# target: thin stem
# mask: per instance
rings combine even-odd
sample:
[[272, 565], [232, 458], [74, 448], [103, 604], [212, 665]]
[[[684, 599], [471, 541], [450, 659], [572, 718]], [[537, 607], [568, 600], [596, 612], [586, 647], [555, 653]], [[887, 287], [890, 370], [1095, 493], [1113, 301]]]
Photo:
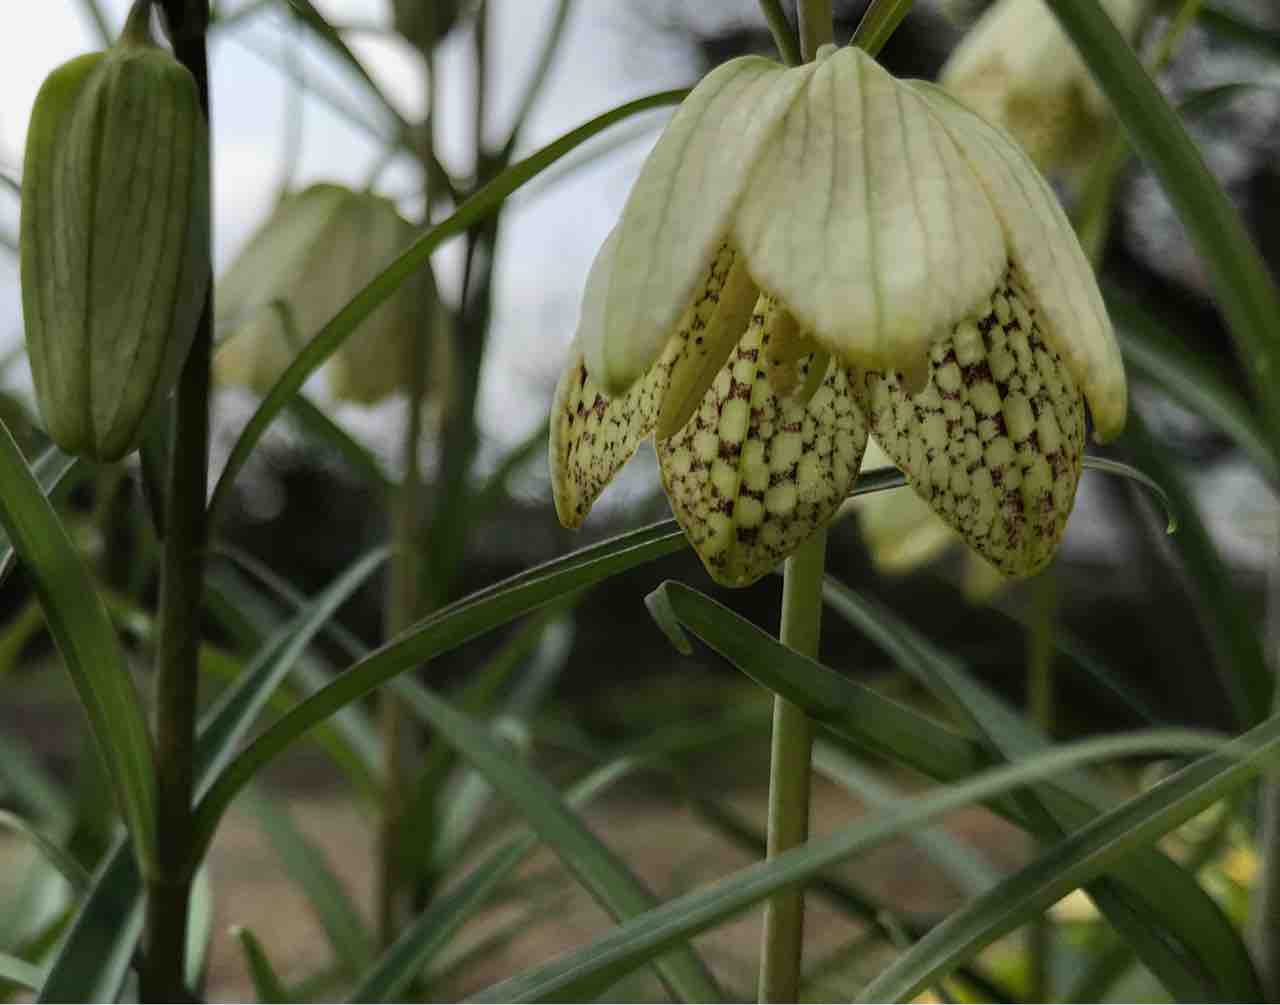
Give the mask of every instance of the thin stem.
[[[392, 638], [415, 621], [423, 611], [422, 585], [423, 569], [421, 533], [425, 492], [420, 459], [430, 340], [439, 336], [434, 322], [438, 312], [435, 282], [422, 282], [421, 310], [428, 323], [415, 325], [405, 390], [409, 397], [404, 440], [402, 444], [403, 479], [393, 498], [391, 518], [394, 549], [389, 579], [385, 623], [385, 638]], [[403, 836], [404, 814], [409, 800], [410, 772], [414, 763], [412, 726], [399, 696], [389, 689], [380, 693], [379, 710], [384, 760], [378, 871], [377, 913], [379, 943], [386, 948], [396, 940], [411, 908], [412, 877], [404, 875]], [[435, 108], [438, 94], [437, 65], [434, 55], [436, 28], [433, 9], [429, 4], [424, 15], [429, 18], [422, 55], [426, 66], [427, 109], [418, 152], [427, 194], [423, 211], [423, 224], [429, 226], [437, 188], [431, 181], [434, 147]]]
[[[198, 695], [198, 657], [207, 527], [206, 519], [210, 361], [212, 346], [212, 286], [210, 282], [193, 345], [180, 377], [174, 412], [174, 446], [169, 474], [161, 576], [153, 712], [155, 735], [157, 791], [157, 864], [146, 880], [146, 959], [140, 976], [143, 1001], [185, 1000], [184, 978], [188, 907], [194, 866], [193, 855], [192, 797], [194, 730]], [[175, 54], [195, 78], [206, 119], [210, 111], [205, 37], [208, 23], [207, 4], [193, 0], [164, 0]]]
[[[1032, 604], [1030, 627], [1027, 639], [1027, 715], [1048, 736], [1053, 724], [1053, 623], [1056, 600], [1055, 581], [1051, 570], [1046, 570], [1031, 582]], [[1053, 927], [1047, 915], [1041, 913], [1030, 923], [1028, 931], [1029, 980], [1028, 1001], [1051, 1001], [1050, 964]]]
[[834, 30], [831, 0], [798, 0], [797, 5], [798, 29], [802, 62], [813, 61], [820, 46], [833, 42]]
[[759, 0], [759, 4], [773, 38], [780, 57], [787, 65], [798, 65], [800, 61], [800, 51], [797, 37], [790, 24], [779, 0]]
[[[812, 726], [803, 709], [777, 696], [774, 705], [768, 821], [767, 854], [769, 860], [808, 840], [812, 736]], [[758, 989], [760, 1002], [795, 1002], [799, 996], [804, 930], [804, 895], [800, 889], [777, 895], [766, 904]], [[817, 656], [820, 635], [826, 536], [825, 529], [818, 531], [787, 560], [784, 573], [780, 641], [805, 656]]]

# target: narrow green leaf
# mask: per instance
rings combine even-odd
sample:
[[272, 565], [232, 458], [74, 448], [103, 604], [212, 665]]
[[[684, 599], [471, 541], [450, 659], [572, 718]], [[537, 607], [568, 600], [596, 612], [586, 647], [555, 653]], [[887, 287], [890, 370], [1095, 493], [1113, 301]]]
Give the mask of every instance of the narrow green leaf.
[[0, 828], [8, 830], [30, 842], [67, 882], [71, 889], [81, 894], [90, 885], [90, 876], [83, 866], [43, 833], [16, 814], [0, 808]]
[[[492, 736], [423, 687], [404, 697], [419, 715], [431, 722], [438, 735], [457, 748], [498, 793], [520, 812], [532, 830], [556, 853], [566, 867], [606, 910], [617, 919], [630, 918], [650, 908], [655, 901], [652, 895], [619, 857], [600, 841], [566, 805], [556, 790], [541, 776], [508, 755]], [[687, 946], [655, 962], [666, 983], [684, 1002], [720, 1001], [721, 995], [710, 974]]]
[[151, 744], [140, 703], [107, 612], [88, 572], [8, 430], [0, 422], [0, 521], [33, 583], [51, 633], [59, 649], [90, 724], [92, 735], [112, 780], [113, 789], [141, 862], [151, 862], [154, 852], [154, 797], [155, 783]]
[[60, 783], [53, 778], [23, 740], [0, 731], [0, 789], [32, 817], [59, 833], [65, 833], [72, 824], [75, 816], [75, 808], [71, 798]]
[[143, 924], [143, 913], [138, 866], [128, 841], [122, 837], [104, 858], [94, 877], [93, 885], [59, 947], [38, 999], [42, 1002], [115, 1002], [124, 983]]
[[[993, 762], [994, 750], [962, 737], [781, 645], [777, 640], [709, 598], [678, 583], [667, 582], [648, 599], [649, 607], [670, 632], [685, 626], [741, 671], [801, 707], [834, 736], [942, 781], [963, 779]], [[1230, 995], [1243, 990], [1242, 1001], [1257, 997], [1256, 977], [1239, 934], [1219, 907], [1183, 869], [1155, 850], [1128, 860], [1123, 871], [1108, 876], [1124, 892], [1107, 900], [1108, 909], [1137, 923], [1139, 918], [1158, 917], [1160, 924], [1143, 948], [1154, 955], [1158, 944], [1198, 947], [1193, 955]], [[994, 801], [992, 808], [1045, 840], [1058, 840], [1062, 829], [1076, 830], [1107, 808], [1105, 790], [1095, 783], [1068, 775], [1035, 790], [1042, 808], [1024, 798]], [[920, 660], [919, 651], [904, 642], [906, 630], [879, 607], [874, 614], [858, 617], [857, 625], [905, 666]], [[1018, 742], [1027, 753], [1037, 748], [1029, 737], [1017, 737], [1015, 718], [1000, 722], [1005, 742]], [[983, 709], [988, 720], [998, 716], [998, 706]]]
[[98, 0], [81, 0], [81, 7], [94, 29], [103, 47], [110, 46], [115, 40], [112, 31]]
[[250, 807], [287, 874], [306, 896], [314, 911], [338, 960], [354, 975], [362, 973], [373, 959], [373, 941], [360, 911], [320, 851], [310, 839], [299, 830], [285, 807], [276, 805], [274, 800], [251, 787], [246, 794]]
[[1214, 668], [1241, 727], [1253, 725], [1265, 719], [1270, 707], [1273, 682], [1253, 617], [1200, 516], [1199, 509], [1183, 477], [1166, 450], [1150, 434], [1140, 416], [1132, 414], [1119, 444], [1147, 471], [1164, 485], [1172, 500], [1182, 528], [1168, 542], [1182, 560], [1186, 573], [1185, 581], [1191, 592], [1215, 654]]
[[1013, 929], [1137, 849], [1151, 844], [1186, 820], [1245, 785], [1280, 756], [1280, 717], [1274, 717], [1070, 835], [1033, 863], [948, 918], [874, 980], [858, 999], [867, 1002], [909, 1000], [950, 968]]
[[527, 571], [463, 599], [423, 619], [356, 664], [268, 728], [225, 769], [197, 806], [196, 820], [197, 848], [206, 847], [227, 805], [261, 767], [313, 727], [382, 684], [482, 634], [552, 602], [566, 594], [683, 548], [686, 540], [671, 520], [623, 535]]
[[1139, 156], [1152, 168], [1173, 204], [1214, 283], [1223, 313], [1262, 408], [1271, 443], [1280, 452], [1280, 323], [1280, 299], [1268, 271], [1231, 202], [1211, 174], [1203, 158], [1178, 117], [1097, 0], [1047, 0], [1051, 8], [1114, 109]]
[[302, 430], [319, 444], [334, 451], [356, 472], [372, 483], [383, 488], [391, 488], [394, 483], [379, 460], [365, 447], [324, 411], [318, 407], [304, 394], [296, 394], [289, 401], [290, 412]]
[[501, 173], [460, 206], [449, 218], [427, 230], [403, 253], [385, 269], [310, 340], [264, 398], [235, 443], [215, 489], [209, 511], [219, 513], [242, 466], [268, 425], [312, 374], [372, 312], [397, 290], [402, 283], [427, 264], [434, 250], [450, 238], [463, 233], [498, 210], [507, 196], [547, 167], [599, 132], [641, 111], [678, 102], [686, 91], [668, 91], [630, 102], [594, 118]]
[[[1089, 885], [1088, 892], [1100, 910], [1133, 947], [1156, 977], [1179, 997], [1202, 997], [1206, 994], [1238, 995], [1247, 999], [1259, 991], [1249, 954], [1237, 931], [1216, 902], [1197, 884], [1193, 876], [1163, 856], [1151, 855], [1128, 864], [1124, 870]], [[959, 708], [1001, 759], [1010, 761], [1047, 748], [1045, 737], [970, 676], [966, 668], [889, 611], [828, 577], [824, 597], [849, 621], [888, 652], [902, 668], [920, 677], [933, 691]], [[1040, 840], [1054, 842], [1099, 812], [1097, 807], [1082, 819], [1077, 807], [1062, 805], [1050, 794], [1037, 789], [1023, 795], [1023, 805]], [[1064, 777], [1059, 783], [1085, 802], [1110, 801], [1104, 785], [1083, 775]]]
[[914, 0], [872, 0], [857, 27], [850, 43], [873, 55], [877, 55], [911, 10]]
[[[87, 476], [90, 467], [77, 458], [63, 453], [56, 446], [49, 446], [35, 462], [32, 470], [41, 491], [52, 503], [63, 497], [73, 487]], [[0, 584], [6, 579], [16, 564], [17, 556], [7, 533], [0, 529]]]
[[185, 980], [190, 989], [200, 989], [203, 984], [213, 930], [214, 914], [214, 900], [207, 862], [198, 869], [192, 884], [188, 915]]
[[229, 934], [239, 944], [244, 955], [246, 964], [258, 1001], [262, 1003], [284, 1003], [290, 1000], [289, 995], [259, 941], [250, 930], [237, 925], [231, 927]]
[[1267, 29], [1245, 20], [1228, 9], [1214, 5], [1204, 4], [1198, 13], [1200, 23], [1222, 37], [1251, 48], [1262, 54], [1280, 60], [1280, 32]]
[[[119, 844], [105, 859], [91, 890], [58, 951], [43, 994], [50, 1001], [111, 1001], [122, 984], [143, 924], [140, 877], [126, 844]], [[196, 752], [196, 792], [204, 792], [253, 723], [288, 664], [302, 650], [326, 618], [377, 565], [385, 556], [380, 550], [360, 559], [294, 621], [296, 635], [278, 639], [265, 658], [245, 673], [202, 718]]]
[[[355, 1002], [377, 1002], [403, 998], [411, 982], [420, 975], [439, 951], [475, 911], [537, 846], [539, 838], [531, 832], [508, 842], [490, 855], [461, 882], [433, 901], [429, 908], [415, 920], [365, 975], [348, 1000]], [[597, 770], [573, 787], [565, 796], [565, 802], [576, 810], [633, 771], [639, 762], [625, 758]]]
[[[908, 838], [951, 879], [967, 896], [975, 896], [993, 887], [999, 880], [1000, 874], [979, 851], [968, 846], [941, 828], [925, 828], [912, 833]], [[814, 745], [812, 757], [815, 770], [859, 798], [871, 811], [879, 811], [890, 807], [903, 798], [903, 793], [881, 780], [845, 752], [822, 740], [818, 740]]]
[[[674, 899], [627, 922], [584, 947], [493, 986], [470, 1000], [476, 1002], [583, 1001], [602, 992], [614, 981], [675, 943], [682, 942], [776, 893], [805, 883], [818, 873], [963, 806], [982, 801], [1085, 764], [1144, 753], [1211, 750], [1222, 746], [1221, 737], [1188, 730], [1152, 730], [1068, 744], [1018, 763], [987, 771], [968, 781], [926, 795], [902, 801], [896, 807], [766, 861], [757, 863], [696, 891]], [[1198, 811], [1193, 807], [1180, 819], [1166, 825], [1170, 828]], [[1261, 768], [1255, 761], [1250, 763], [1254, 773]]]
[[0, 952], [0, 983], [7, 982], [26, 990], [39, 992], [44, 980], [44, 974], [41, 969], [18, 958], [5, 953]]
[[252, 725], [281, 681], [302, 653], [337, 610], [388, 557], [388, 549], [379, 547], [358, 559], [290, 623], [264, 644], [257, 658], [248, 666], [234, 685], [226, 690], [215, 704], [202, 718], [197, 765], [197, 798], [203, 795], [234, 754], [236, 747]]

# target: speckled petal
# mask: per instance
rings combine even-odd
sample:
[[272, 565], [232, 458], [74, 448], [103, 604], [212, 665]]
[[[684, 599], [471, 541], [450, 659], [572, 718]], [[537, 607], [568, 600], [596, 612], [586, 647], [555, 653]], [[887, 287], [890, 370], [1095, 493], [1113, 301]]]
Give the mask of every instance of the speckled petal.
[[[745, 586], [766, 574], [829, 520], [852, 489], [866, 442], [866, 424], [851, 396], [847, 370], [832, 360], [824, 379], [806, 403], [801, 393], [782, 397], [769, 381], [766, 359], [774, 325], [787, 323], [785, 314], [772, 297], [761, 297], [745, 335], [718, 374], [691, 421], [674, 436], [658, 443], [659, 466], [673, 511], [712, 577], [724, 585]], [[798, 384], [805, 385], [810, 355], [799, 363]]]
[[1092, 269], [1055, 194], [1023, 150], [1004, 131], [994, 127], [937, 86], [914, 81], [911, 85], [928, 103], [967, 158], [972, 169], [988, 191], [1005, 231], [1009, 257], [1018, 263], [1026, 288], [1033, 293], [1040, 312], [1039, 321], [1045, 341], [1062, 357], [1089, 404], [1098, 440], [1108, 441], [1122, 430], [1127, 412], [1127, 387], [1121, 354]]
[[1048, 563], [1061, 537], [1074, 500], [1084, 448], [1084, 404], [1068, 367], [1042, 336], [1036, 305], [1017, 272], [1011, 268], [982, 313], [956, 326], [952, 338], [936, 343], [931, 353], [929, 383], [919, 394], [908, 398], [895, 374], [865, 372], [854, 387], [873, 433], [919, 495], [979, 553], [1008, 576], [1026, 576]]
[[[579, 526], [600, 492], [651, 432], [661, 439], [677, 431], [689, 420], [749, 323], [757, 294], [734, 252], [726, 245], [720, 246], [697, 291], [660, 356], [647, 374], [623, 395], [609, 399], [590, 376], [590, 361], [579, 352], [560, 380], [553, 405], [550, 445], [554, 497], [561, 522], [568, 527]], [[584, 316], [593, 308], [590, 299], [583, 307]]]
[[693, 296], [699, 280], [730, 229], [730, 218], [762, 149], [772, 144], [778, 121], [813, 72], [812, 65], [790, 69], [762, 57], [750, 56], [727, 61], [707, 75], [683, 102], [646, 161], [626, 203], [618, 228], [602, 304], [599, 352], [586, 351], [593, 377], [608, 394], [622, 393], [649, 368], [662, 351], [669, 334]]
[[734, 218], [731, 237], [760, 288], [778, 297], [806, 331], [844, 362], [857, 367], [923, 370], [931, 339], [977, 308], [1001, 277], [1007, 257], [999, 219], [956, 143], [917, 92], [891, 76], [859, 48], [843, 47], [821, 61], [778, 125], [772, 143], [762, 149]]

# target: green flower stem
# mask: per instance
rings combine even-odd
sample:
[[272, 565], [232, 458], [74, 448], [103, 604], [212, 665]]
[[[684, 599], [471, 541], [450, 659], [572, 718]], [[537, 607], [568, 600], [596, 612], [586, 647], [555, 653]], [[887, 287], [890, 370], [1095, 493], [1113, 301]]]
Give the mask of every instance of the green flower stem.
[[[1262, 861], [1257, 885], [1250, 903], [1249, 943], [1267, 1001], [1280, 1001], [1280, 919], [1280, 769], [1263, 776], [1260, 795], [1258, 842]], [[1280, 527], [1275, 527], [1278, 537], [1273, 549], [1267, 593], [1266, 627], [1267, 649], [1275, 667], [1277, 650], [1280, 646]], [[1273, 714], [1280, 714], [1280, 685], [1273, 689]]]
[[[195, 717], [197, 708], [200, 616], [207, 534], [207, 513], [210, 361], [212, 348], [212, 287], [210, 283], [192, 347], [181, 374], [175, 400], [172, 459], [168, 479], [160, 591], [153, 704], [157, 790], [156, 864], [146, 877], [145, 960], [141, 970], [140, 990], [143, 1001], [183, 1001], [189, 997], [184, 985], [188, 909], [194, 868], [192, 796]], [[208, 25], [208, 4], [194, 0], [163, 0], [176, 56], [195, 77], [206, 118], [210, 114], [205, 33]]]
[[800, 52], [797, 39], [779, 0], [759, 0], [759, 4], [773, 38], [781, 60], [792, 67], [800, 62]]
[[[768, 821], [767, 857], [771, 859], [808, 840], [812, 735], [812, 724], [803, 710], [777, 695], [774, 705]], [[803, 947], [804, 903], [802, 890], [791, 890], [776, 896], [766, 904], [758, 989], [760, 1002], [798, 1002]], [[803, 656], [817, 657], [820, 636], [826, 531], [819, 530], [788, 559], [785, 566], [780, 641]]]
[[[386, 638], [393, 638], [421, 617], [424, 601], [423, 591], [422, 522], [426, 494], [420, 465], [424, 397], [428, 389], [426, 372], [432, 339], [441, 336], [437, 329], [439, 306], [435, 282], [427, 281], [421, 309], [427, 321], [415, 330], [407, 384], [408, 412], [402, 449], [403, 477], [390, 504], [393, 547], [384, 625]], [[379, 693], [379, 712], [383, 751], [382, 800], [378, 840], [377, 934], [380, 946], [389, 947], [399, 936], [410, 915], [413, 877], [403, 874], [405, 861], [401, 853], [403, 820], [409, 799], [410, 774], [415, 764], [413, 730], [402, 699], [392, 689], [386, 689]], [[423, 226], [430, 226], [436, 186], [430, 182], [435, 161], [434, 132], [438, 76], [434, 55], [435, 25], [431, 24], [422, 54], [427, 68], [427, 111], [418, 152], [428, 195], [423, 212]]]
[[798, 29], [802, 62], [813, 61], [820, 46], [833, 42], [833, 21], [831, 0], [797, 0]]
[[[1054, 697], [1053, 676], [1053, 623], [1056, 604], [1056, 586], [1052, 569], [1047, 569], [1030, 583], [1032, 604], [1030, 626], [1027, 638], [1027, 715], [1046, 736], [1052, 730]], [[1053, 925], [1046, 914], [1040, 914], [1028, 925], [1028, 1001], [1053, 1001], [1050, 966], [1052, 950]]]

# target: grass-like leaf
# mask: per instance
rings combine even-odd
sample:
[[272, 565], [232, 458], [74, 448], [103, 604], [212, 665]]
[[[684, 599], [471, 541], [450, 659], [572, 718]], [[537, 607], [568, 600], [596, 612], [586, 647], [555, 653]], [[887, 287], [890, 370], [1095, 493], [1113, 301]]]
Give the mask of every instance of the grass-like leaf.
[[1192, 764], [1159, 785], [1130, 800], [1070, 835], [1047, 853], [944, 921], [872, 982], [858, 999], [867, 1002], [908, 1000], [955, 965], [1039, 913], [1134, 850], [1148, 846], [1186, 820], [1247, 784], [1280, 756], [1280, 717], [1274, 717]]
[[155, 782], [151, 743], [140, 702], [105, 607], [82, 560], [7, 428], [0, 422], [0, 521], [33, 583], [49, 626], [90, 724], [92, 736], [111, 777], [114, 791], [141, 862], [152, 861], [155, 843]]
[[[941, 791], [901, 802], [893, 809], [735, 873], [711, 885], [669, 901], [583, 947], [491, 987], [471, 1000], [477, 1002], [520, 1002], [586, 1000], [603, 992], [615, 981], [668, 947], [698, 934], [782, 890], [806, 883], [821, 871], [905, 833], [962, 806], [991, 799], [1014, 789], [1090, 763], [1143, 753], [1216, 749], [1223, 742], [1216, 736], [1185, 730], [1153, 730], [1068, 744], [1016, 764], [994, 769]], [[1188, 799], [1159, 820], [1168, 830], [1198, 810]], [[1262, 767], [1259, 757], [1246, 762], [1254, 773]]]
[[[488, 730], [479, 726], [423, 687], [405, 698], [420, 716], [430, 722], [438, 735], [455, 747], [506, 801], [515, 807], [530, 826], [601, 905], [619, 920], [635, 916], [651, 908], [656, 900], [620, 858], [604, 845], [566, 804], [558, 792], [543, 777], [510, 756]], [[665, 981], [681, 1000], [691, 1002], [718, 1001], [722, 997], [710, 974], [687, 946], [655, 961]]]
[[532, 569], [456, 602], [420, 621], [353, 666], [264, 731], [226, 769], [198, 804], [196, 819], [197, 847], [206, 847], [227, 805], [267, 762], [315, 726], [379, 686], [480, 635], [550, 603], [567, 594], [683, 548], [686, 540], [671, 520], [658, 525], [621, 536]]
[[360, 911], [326, 860], [322, 852], [296, 825], [285, 807], [276, 805], [276, 799], [250, 788], [248, 792], [250, 808], [284, 867], [285, 872], [305, 895], [313, 909], [337, 958], [351, 974], [360, 974], [373, 959], [373, 940]]
[[0, 953], [0, 983], [7, 982], [27, 991], [38, 991], [43, 983], [45, 975], [41, 969], [18, 958], [5, 953]]
[[[728, 661], [766, 687], [798, 705], [834, 736], [942, 781], [963, 779], [1003, 756], [988, 745], [965, 738], [784, 647], [777, 640], [709, 598], [680, 584], [667, 582], [649, 598], [650, 608], [669, 633], [688, 628]], [[1169, 970], [1162, 977], [1183, 986], [1176, 976], [1190, 976], [1191, 970], [1177, 966], [1171, 947], [1175, 945], [1216, 979], [1220, 993], [1250, 999], [1259, 993], [1250, 960], [1231, 921], [1188, 873], [1160, 853], [1151, 851], [1128, 860], [1123, 870], [1109, 877], [1120, 889], [1103, 903], [1120, 921], [1131, 920], [1127, 933]], [[1059, 839], [1063, 830], [1077, 829], [1106, 809], [1105, 794], [1091, 781], [1069, 775], [1035, 788], [1035, 797], [994, 800], [990, 807], [1049, 842]], [[918, 647], [911, 644], [908, 630], [881, 608], [863, 611], [855, 623], [905, 667], [919, 672], [922, 658]], [[963, 696], [971, 706], [980, 708], [985, 726], [999, 728], [1005, 752], [1035, 753], [1040, 743], [1019, 730], [1017, 716], [1007, 717], [980, 692]]]
[[[529, 833], [506, 843], [472, 870], [463, 881], [435, 899], [429, 908], [413, 922], [365, 975], [350, 997], [353, 1002], [386, 1001], [403, 997], [411, 982], [419, 977], [434, 956], [538, 844], [537, 834]], [[569, 790], [563, 798], [575, 810], [628, 775], [639, 762], [625, 758], [597, 770]]]
[[258, 1001], [262, 1003], [284, 1003], [290, 1000], [289, 995], [261, 944], [251, 931], [241, 926], [233, 926], [230, 930], [230, 934], [240, 946], [245, 958], [246, 966]]
[[80, 894], [90, 886], [90, 877], [84, 867], [44, 833], [14, 813], [0, 808], [0, 829], [6, 829], [30, 842], [67, 882], [71, 889]]

